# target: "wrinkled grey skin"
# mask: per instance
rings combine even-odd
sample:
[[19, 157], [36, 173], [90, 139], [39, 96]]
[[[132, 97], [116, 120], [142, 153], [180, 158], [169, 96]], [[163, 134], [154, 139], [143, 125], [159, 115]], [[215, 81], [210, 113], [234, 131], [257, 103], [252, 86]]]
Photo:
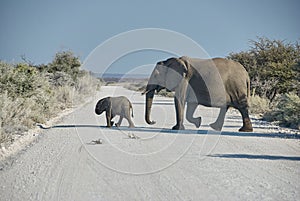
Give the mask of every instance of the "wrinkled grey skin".
[[95, 113], [98, 115], [102, 114], [105, 110], [106, 113], [107, 127], [111, 127], [112, 126], [114, 122], [110, 121], [117, 115], [121, 116], [120, 117], [118, 123], [114, 124], [118, 127], [121, 125], [123, 118], [127, 119], [130, 128], [136, 127], [134, 125], [134, 124], [131, 119], [130, 114], [130, 109], [132, 109], [132, 118], [133, 116], [133, 111], [131, 102], [125, 97], [123, 96], [119, 96], [121, 97], [107, 97], [102, 99], [97, 102], [95, 109]]
[[185, 103], [187, 103], [186, 119], [198, 128], [201, 124], [201, 117], [194, 118], [193, 115], [198, 105], [203, 105], [209, 107], [215, 107], [220, 108], [220, 112], [216, 121], [210, 125], [213, 129], [221, 131], [224, 123], [225, 115], [229, 107], [233, 107], [239, 110], [242, 116], [243, 122], [243, 126], [238, 130], [244, 132], [249, 132], [253, 131], [252, 125], [248, 113], [248, 99], [250, 91], [250, 80], [247, 72], [243, 66], [239, 63], [234, 61], [221, 58], [205, 59], [190, 58], [185, 56], [178, 58], [170, 58], [164, 61], [158, 62], [150, 77], [145, 91], [146, 97], [146, 104], [145, 119], [148, 124], [154, 124], [155, 122], [150, 120], [150, 114], [155, 90], [158, 92], [162, 89], [165, 88], [170, 91], [175, 91], [175, 97], [174, 97], [176, 113], [176, 125], [171, 129], [179, 130], [184, 129], [183, 122], [183, 116]]

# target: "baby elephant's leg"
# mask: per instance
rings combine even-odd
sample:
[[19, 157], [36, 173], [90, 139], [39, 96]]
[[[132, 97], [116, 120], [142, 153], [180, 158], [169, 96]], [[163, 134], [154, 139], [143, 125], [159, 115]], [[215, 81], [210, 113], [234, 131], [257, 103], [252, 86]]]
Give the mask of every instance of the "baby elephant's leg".
[[110, 128], [114, 123], [112, 120], [114, 116], [111, 112], [112, 111], [107, 111], [106, 113], [107, 127], [109, 127]]
[[[127, 119], [127, 120], [129, 124], [129, 128], [134, 128], [135, 126], [132, 120], [131, 119], [130, 110], [132, 107], [130, 102], [128, 100], [128, 107], [126, 107], [124, 115], [124, 118]], [[133, 115], [132, 116], [133, 118]]]
[[129, 128], [134, 128], [135, 126], [131, 119], [130, 112], [129, 110], [125, 115], [124, 118], [126, 118], [129, 124]]
[[121, 124], [123, 119], [123, 115], [120, 115], [119, 121], [115, 124], [118, 128]]
[[135, 126], [131, 119], [130, 115], [129, 117], [125, 117], [127, 120], [129, 124], [129, 128], [134, 128]]

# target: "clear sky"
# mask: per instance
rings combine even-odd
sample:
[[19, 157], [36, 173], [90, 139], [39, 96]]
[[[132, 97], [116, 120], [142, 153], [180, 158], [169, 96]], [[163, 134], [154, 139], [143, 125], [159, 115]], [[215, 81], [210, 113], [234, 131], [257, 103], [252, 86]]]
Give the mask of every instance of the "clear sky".
[[96, 0], [0, 0], [0, 59], [9, 62], [19, 62], [22, 54], [30, 60], [37, 64], [50, 62], [57, 51], [71, 50], [83, 60], [87, 57], [92, 50], [109, 38], [126, 31], [143, 28], [160, 28], [172, 30], [186, 35], [198, 43], [213, 57], [217, 56], [224, 57], [233, 52], [237, 52], [249, 49], [249, 40], [255, 40], [257, 36], [263, 36], [272, 39], [279, 39], [294, 42], [300, 39], [300, 0], [198, 0], [193, 1], [151, 0], [133, 0], [123, 1], [109, 0], [105, 1]]

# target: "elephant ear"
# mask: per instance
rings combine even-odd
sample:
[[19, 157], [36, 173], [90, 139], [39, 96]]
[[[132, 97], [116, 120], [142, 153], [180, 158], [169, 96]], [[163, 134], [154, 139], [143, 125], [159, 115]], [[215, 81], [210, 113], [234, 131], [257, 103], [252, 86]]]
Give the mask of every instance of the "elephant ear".
[[96, 110], [95, 108], [96, 113], [100, 113], [100, 112], [102, 113], [106, 108], [110, 107], [110, 99], [111, 98], [108, 97], [104, 98], [98, 101], [96, 105]]
[[98, 115], [102, 114], [101, 113], [101, 107], [103, 99], [102, 99], [98, 101], [95, 108], [95, 113]]
[[188, 63], [185, 63], [185, 61], [179, 58], [171, 58], [166, 61], [166, 65], [168, 68], [167, 74], [166, 77], [166, 88], [172, 91], [174, 91], [176, 87], [180, 84], [183, 79], [185, 79], [188, 73]]
[[190, 64], [188, 60], [188, 57], [184, 56], [183, 56], [179, 58], [179, 61], [180, 59], [184, 67], [184, 69], [183, 73], [185, 73], [184, 76], [186, 78], [190, 78], [191, 70]]
[[110, 97], [108, 97], [104, 99], [102, 105], [103, 103], [103, 108], [107, 108], [111, 107], [111, 102]]

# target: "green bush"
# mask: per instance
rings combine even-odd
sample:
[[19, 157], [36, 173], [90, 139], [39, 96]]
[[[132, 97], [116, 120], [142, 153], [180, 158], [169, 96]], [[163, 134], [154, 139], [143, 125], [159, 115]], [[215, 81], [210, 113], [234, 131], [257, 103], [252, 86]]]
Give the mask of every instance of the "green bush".
[[38, 72], [35, 68], [26, 64], [18, 64], [14, 67], [3, 63], [0, 63], [0, 67], [4, 72], [1, 77], [0, 80], [1, 90], [0, 88], [0, 93], [8, 93], [8, 96], [14, 98], [20, 97], [27, 98], [31, 97], [36, 96], [41, 92], [39, 91], [49, 91], [49, 86], [47, 81], [45, 81], [44, 76]]
[[78, 57], [75, 56], [72, 52], [68, 51], [64, 51], [62, 52], [58, 52], [55, 56], [54, 60], [49, 64], [48, 64], [46, 68], [49, 73], [64, 72], [68, 74], [72, 77], [72, 78], [75, 83], [80, 73], [80, 69], [81, 63]]
[[264, 116], [265, 119], [269, 121], [275, 121], [279, 123], [279, 125], [293, 128], [300, 129], [300, 97], [293, 93], [289, 93], [281, 96], [277, 105], [274, 110], [267, 112]]
[[298, 93], [297, 95], [300, 95], [299, 87], [300, 67], [300, 49], [299, 40], [294, 43], [287, 43], [286, 41], [276, 40], [271, 40], [267, 38], [261, 37], [255, 41], [251, 40], [251, 46], [249, 50], [238, 53], [231, 53], [228, 58], [239, 62], [245, 67], [248, 72], [250, 76], [251, 82], [251, 86], [254, 90], [256, 95], [258, 95], [261, 97], [268, 98], [272, 102], [277, 95], [291, 92]]

